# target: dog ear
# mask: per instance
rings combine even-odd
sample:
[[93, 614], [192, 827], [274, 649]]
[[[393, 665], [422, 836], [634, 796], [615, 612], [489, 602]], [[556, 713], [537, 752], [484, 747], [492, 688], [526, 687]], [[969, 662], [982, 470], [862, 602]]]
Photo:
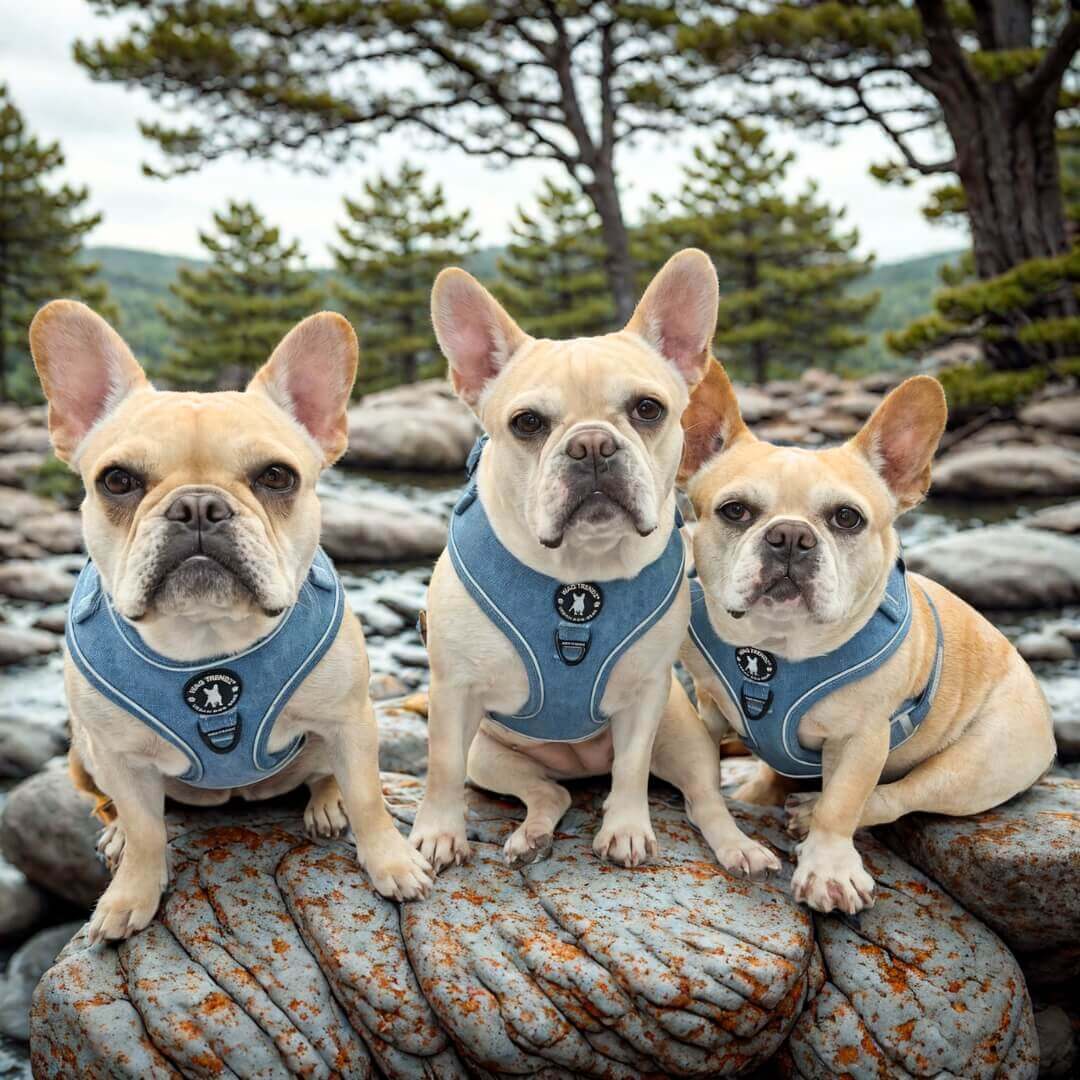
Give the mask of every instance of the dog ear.
[[347, 445], [347, 410], [358, 364], [359, 349], [356, 335], [347, 319], [333, 312], [321, 312], [300, 321], [280, 342], [265, 365], [257, 372], [246, 391], [266, 394], [305, 428], [322, 450], [325, 465], [329, 466], [341, 456]]
[[475, 410], [484, 388], [498, 374], [513, 355], [529, 338], [485, 287], [467, 272], [458, 268], [447, 268], [440, 272], [434, 283], [431, 300], [431, 312], [434, 329], [439, 345], [449, 364], [453, 386], [460, 397]]
[[710, 358], [710, 346], [716, 330], [719, 296], [718, 280], [713, 264], [705, 253], [697, 249], [684, 249], [670, 258], [652, 280], [625, 329], [641, 336], [676, 368], [689, 387], [693, 388], [704, 377]]
[[677, 481], [683, 485], [709, 460], [743, 438], [754, 438], [742, 419], [735, 391], [725, 369], [713, 358], [709, 363], [704, 377], [691, 393], [689, 404], [683, 414], [684, 448]]
[[922, 502], [930, 486], [932, 461], [947, 421], [947, 406], [944, 392], [938, 380], [928, 376], [916, 376], [908, 379], [887, 395], [861, 430], [849, 444], [867, 458], [881, 476], [896, 499], [901, 513]]
[[133, 390], [150, 385], [142, 369], [121, 337], [107, 322], [85, 305], [75, 301], [57, 299], [39, 310], [31, 324], [29, 334], [31, 352], [37, 373], [48, 402], [48, 425], [56, 457], [70, 464], [87, 433]]

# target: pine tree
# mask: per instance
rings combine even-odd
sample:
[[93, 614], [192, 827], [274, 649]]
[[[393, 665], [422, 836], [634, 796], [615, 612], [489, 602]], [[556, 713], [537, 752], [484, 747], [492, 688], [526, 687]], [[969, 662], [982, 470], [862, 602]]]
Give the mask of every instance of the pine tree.
[[524, 329], [539, 336], [564, 338], [597, 334], [613, 329], [615, 311], [604, 268], [605, 250], [597, 213], [576, 190], [545, 181], [532, 212], [519, 207], [517, 220], [511, 226], [512, 237], [498, 263], [499, 278], [494, 290], [499, 299], [518, 315]]
[[872, 259], [855, 258], [858, 233], [838, 231], [842, 214], [820, 201], [816, 185], [810, 184], [800, 195], [786, 196], [782, 189], [795, 155], [770, 148], [763, 130], [744, 122], [732, 122], [708, 148], [696, 148], [682, 188], [671, 206], [655, 199], [654, 213], [642, 232], [668, 241], [649, 245], [656, 252], [689, 245], [702, 248], [712, 256], [720, 281], [721, 300], [716, 343], [720, 355], [738, 371], [764, 383], [770, 370], [813, 365], [832, 367], [842, 351], [863, 344], [866, 339], [855, 329], [876, 306], [878, 294], [850, 295], [848, 285], [870, 271]]
[[432, 332], [428, 308], [432, 281], [442, 267], [466, 260], [478, 235], [469, 225], [469, 212], [452, 213], [447, 206], [441, 185], [425, 187], [423, 170], [403, 163], [397, 176], [381, 175], [365, 184], [362, 199], [344, 201], [347, 223], [338, 226], [341, 245], [332, 249], [339, 276], [332, 289], [344, 312], [361, 332], [364, 352], [364, 372], [356, 391], [361, 392], [401, 382], [412, 383], [421, 375], [439, 375], [445, 369]]
[[306, 269], [298, 241], [285, 245], [278, 228], [270, 226], [251, 203], [229, 202], [225, 212], [213, 214], [215, 232], [200, 232], [200, 241], [212, 257], [205, 270], [181, 267], [171, 290], [176, 302], [161, 308], [162, 315], [172, 330], [175, 344], [166, 350], [166, 361], [156, 374], [177, 388], [202, 390], [239, 388], [262, 363], [293, 324], [318, 308], [322, 298], [313, 273]]
[[60, 297], [79, 299], [116, 317], [106, 303], [107, 290], [95, 277], [98, 267], [81, 259], [83, 237], [101, 221], [101, 215], [84, 212], [88, 191], [65, 184], [51, 189], [47, 177], [63, 166], [64, 158], [58, 143], [43, 143], [26, 131], [25, 123], [4, 85], [0, 83], [0, 399], [37, 400], [40, 395], [29, 357], [27, 330], [37, 308], [49, 300]]

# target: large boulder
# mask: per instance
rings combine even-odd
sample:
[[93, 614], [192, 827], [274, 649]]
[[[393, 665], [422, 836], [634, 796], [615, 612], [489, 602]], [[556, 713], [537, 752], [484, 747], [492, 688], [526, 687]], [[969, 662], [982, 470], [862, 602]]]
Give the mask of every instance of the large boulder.
[[446, 542], [446, 526], [442, 521], [430, 514], [413, 509], [404, 499], [373, 492], [348, 499], [324, 498], [322, 502], [322, 546], [333, 559], [347, 563], [429, 560], [440, 554]]
[[1030, 404], [1021, 410], [1019, 416], [1023, 422], [1037, 427], [1045, 427], [1057, 432], [1080, 435], [1080, 394], [1063, 394]]
[[1062, 606], [1080, 600], [1080, 540], [1053, 532], [1030, 529], [1012, 524], [977, 528], [957, 533], [907, 549], [905, 556], [909, 568], [936, 580], [979, 609], [1030, 609]]
[[753, 424], [779, 416], [785, 412], [786, 406], [782, 401], [777, 400], [777, 396], [757, 388], [739, 384], [735, 388], [741, 414], [747, 424]]
[[960, 449], [946, 455], [935, 467], [933, 485], [934, 494], [970, 498], [1061, 496], [1080, 494], [1080, 452], [1053, 445], [1011, 445]]
[[346, 465], [375, 468], [432, 471], [460, 471], [481, 428], [474, 415], [455, 395], [447, 381], [439, 379], [424, 381], [365, 396], [348, 414], [349, 445], [341, 462]]
[[0, 942], [23, 936], [41, 921], [48, 907], [48, 898], [46, 893], [29, 881], [21, 871], [0, 856]]
[[32, 994], [41, 976], [52, 966], [57, 956], [74, 934], [80, 930], [82, 923], [75, 922], [54, 926], [36, 933], [13, 954], [6, 970], [0, 977], [0, 1034], [24, 1042], [29, 1038], [29, 1017]]
[[[153, 924], [118, 948], [89, 948], [79, 935], [38, 985], [31, 1016], [31, 1055], [36, 1077], [205, 1075], [500, 1076], [712, 1077], [750, 1073], [775, 1055], [786, 1075], [938, 1075], [1028, 1078], [1038, 1071], [1034, 1024], [1021, 973], [998, 939], [917, 871], [870, 839], [864, 849], [883, 890], [877, 907], [855, 923], [813, 917], [790, 898], [790, 866], [773, 882], [749, 882], [720, 870], [670, 791], [654, 792], [651, 811], [662, 853], [653, 863], [630, 871], [597, 862], [590, 847], [605, 792], [602, 786], [580, 785], [548, 859], [516, 871], [505, 866], [498, 848], [522, 817], [517, 803], [470, 791], [468, 799], [473, 862], [443, 872], [429, 900], [399, 907], [376, 896], [346, 842], [305, 838], [297, 808], [275, 805], [193, 813], [170, 821], [173, 886]], [[734, 807], [741, 825], [783, 853], [789, 845], [778, 812]], [[413, 819], [422, 791], [419, 781], [387, 774], [383, 790], [403, 829]]]
[[81, 515], [76, 512], [60, 510], [34, 516], [25, 519], [17, 526], [24, 538], [49, 552], [57, 554], [66, 554], [83, 551], [84, 547]]
[[57, 567], [28, 560], [13, 560], [0, 565], [0, 595], [16, 599], [46, 603], [55, 603], [67, 600], [74, 586], [75, 578]]
[[26, 486], [51, 456], [45, 451], [28, 451], [10, 451], [0, 454], [0, 485], [22, 487]]
[[1026, 793], [989, 812], [964, 818], [917, 814], [905, 817], [885, 831], [889, 844], [945, 888], [957, 900], [1000, 935], [1022, 959], [1029, 978], [1038, 981], [1067, 981], [1080, 978], [1080, 781], [1060, 776], [1047, 776]]
[[49, 760], [64, 752], [67, 745], [67, 735], [61, 727], [14, 711], [10, 712], [0, 712], [0, 779], [21, 778], [29, 776], [41, 770]]
[[59, 508], [57, 504], [46, 498], [11, 486], [0, 486], [0, 527], [8, 529], [18, 527], [25, 519], [56, 512]]
[[47, 655], [58, 650], [60, 646], [60, 639], [57, 635], [39, 629], [0, 625], [0, 667], [24, 662]]
[[1080, 498], [1062, 504], [1046, 507], [1036, 512], [1024, 519], [1024, 524], [1032, 527], [1070, 534], [1080, 533]]

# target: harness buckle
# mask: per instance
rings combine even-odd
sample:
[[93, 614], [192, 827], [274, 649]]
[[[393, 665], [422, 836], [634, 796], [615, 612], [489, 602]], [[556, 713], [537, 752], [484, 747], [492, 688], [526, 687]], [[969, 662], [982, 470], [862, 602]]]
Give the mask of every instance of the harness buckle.
[[743, 712], [748, 720], [758, 720], [769, 711], [773, 700], [773, 692], [764, 685], [749, 682], [745, 682], [741, 688], [740, 695]]
[[198, 720], [198, 732], [205, 745], [216, 754], [226, 754], [233, 750], [240, 741], [242, 722], [237, 709], [225, 714], [200, 716]]
[[556, 651], [561, 660], [569, 666], [574, 666], [582, 662], [587, 654], [590, 642], [590, 632], [588, 627], [561, 624], [556, 628], [554, 636]]

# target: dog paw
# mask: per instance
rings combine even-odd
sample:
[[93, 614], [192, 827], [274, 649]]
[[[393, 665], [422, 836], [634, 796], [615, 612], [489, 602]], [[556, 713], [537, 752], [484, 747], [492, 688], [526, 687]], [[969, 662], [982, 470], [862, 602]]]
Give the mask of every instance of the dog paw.
[[115, 878], [98, 901], [88, 928], [88, 941], [92, 945], [102, 941], [115, 941], [124, 940], [146, 927], [155, 916], [163, 889], [152, 879], [132, 880], [121, 875]]
[[643, 822], [627, 821], [604, 821], [593, 842], [593, 850], [598, 857], [625, 867], [635, 867], [643, 864], [658, 853], [658, 844], [650, 823], [647, 818]]
[[410, 841], [436, 874], [450, 865], [461, 865], [467, 862], [471, 856], [471, 848], [466, 834], [463, 810], [453, 812], [429, 811], [425, 814], [425, 806], [421, 805], [410, 835]]
[[850, 840], [838, 839], [819, 840], [812, 836], [797, 847], [798, 865], [792, 879], [792, 893], [795, 899], [822, 913], [836, 910], [852, 915], [873, 905], [875, 897], [875, 882], [865, 869], [861, 857]]
[[362, 846], [358, 846], [358, 860], [368, 874], [375, 889], [384, 897], [398, 901], [405, 901], [421, 899], [429, 895], [434, 881], [434, 873], [427, 859], [417, 850], [392, 826], [380, 835], [366, 838]]
[[715, 848], [714, 852], [720, 865], [730, 872], [752, 879], [757, 879], [780, 870], [781, 863], [778, 857], [769, 849], [751, 838], [740, 833], [740, 838]]
[[349, 829], [349, 822], [343, 805], [337, 793], [335, 784], [335, 791], [332, 797], [312, 796], [305, 809], [304, 820], [307, 835], [313, 839], [317, 837], [326, 838], [340, 837]]
[[506, 863], [512, 868], [518, 868], [544, 859], [550, 854], [553, 843], [553, 832], [546, 822], [530, 823], [527, 819], [511, 835], [504, 844], [503, 852]]
[[96, 850], [98, 857], [105, 865], [111, 874], [115, 875], [120, 865], [125, 844], [125, 833], [117, 820], [103, 830], [96, 843]]
[[784, 804], [787, 832], [796, 839], [801, 840], [808, 835], [814, 810], [820, 796], [820, 792], [807, 792], [805, 793], [793, 793], [788, 796]]

